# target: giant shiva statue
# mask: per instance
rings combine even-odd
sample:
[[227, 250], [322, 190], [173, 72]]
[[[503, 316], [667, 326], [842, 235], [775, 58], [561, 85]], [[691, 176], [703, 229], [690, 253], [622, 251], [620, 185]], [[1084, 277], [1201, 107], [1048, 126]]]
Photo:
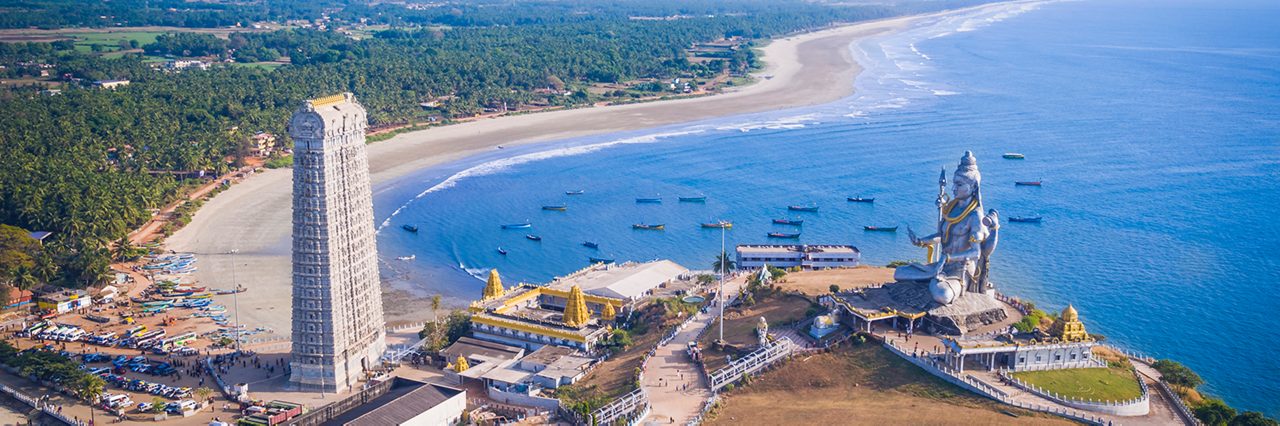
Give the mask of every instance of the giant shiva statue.
[[999, 219], [996, 210], [991, 210], [984, 215], [980, 186], [981, 178], [975, 159], [971, 152], [965, 152], [953, 176], [952, 196], [948, 198], [945, 193], [946, 183], [945, 167], [939, 179], [939, 194], [936, 202], [938, 209], [937, 233], [918, 238], [909, 228], [909, 235], [913, 244], [927, 249], [928, 264], [913, 263], [897, 268], [894, 275], [897, 281], [928, 281], [930, 293], [935, 301], [943, 305], [949, 305], [966, 292], [989, 294], [992, 287], [988, 279], [989, 261], [998, 239]]

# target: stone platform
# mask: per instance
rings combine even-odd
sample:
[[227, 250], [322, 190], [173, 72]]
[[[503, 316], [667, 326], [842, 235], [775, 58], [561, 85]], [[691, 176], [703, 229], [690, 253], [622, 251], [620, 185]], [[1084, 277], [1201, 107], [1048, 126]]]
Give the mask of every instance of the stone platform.
[[950, 305], [942, 306], [935, 302], [929, 292], [927, 283], [915, 281], [899, 281], [851, 293], [844, 293], [839, 296], [845, 305], [855, 310], [865, 317], [876, 317], [889, 311], [914, 318], [923, 313], [927, 322], [934, 328], [933, 333], [945, 335], [962, 335], [975, 332], [985, 332], [989, 326], [1006, 322], [1011, 316], [1012, 308], [998, 301], [991, 295], [986, 294], [966, 293]]

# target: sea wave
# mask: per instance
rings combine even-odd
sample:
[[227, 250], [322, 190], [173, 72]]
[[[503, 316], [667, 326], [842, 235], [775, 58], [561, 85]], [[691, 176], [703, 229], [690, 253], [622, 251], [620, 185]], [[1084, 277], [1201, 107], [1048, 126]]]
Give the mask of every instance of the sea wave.
[[490, 161], [476, 165], [456, 173], [437, 184], [419, 193], [393, 211], [378, 227], [378, 232], [390, 224], [392, 219], [402, 212], [414, 202], [432, 193], [453, 187], [461, 180], [474, 177], [495, 174], [523, 164], [555, 158], [587, 154], [611, 147], [623, 145], [655, 143], [667, 138], [703, 133], [706, 129], [695, 129], [691, 129], [649, 134], [613, 140], [607, 142], [574, 146], [513, 156]]
[[849, 47], [866, 71], [859, 76], [858, 93], [845, 104], [844, 111], [820, 110], [816, 112], [773, 119], [760, 120], [755, 116], [748, 121], [727, 124], [695, 125], [669, 131], [624, 138], [600, 143], [586, 144], [518, 155], [485, 162], [463, 170], [422, 191], [395, 209], [378, 227], [379, 231], [391, 224], [392, 220], [416, 201], [432, 193], [448, 189], [465, 179], [498, 173], [519, 165], [560, 157], [582, 155], [621, 145], [657, 143], [664, 140], [711, 131], [741, 131], [800, 129], [820, 122], [823, 117], [861, 118], [876, 111], [901, 109], [907, 107], [912, 100], [960, 94], [953, 91], [929, 87], [929, 83], [913, 79], [931, 67], [927, 63], [933, 59], [920, 51], [914, 42], [981, 28], [1038, 8], [1043, 2], [1010, 4], [1000, 8], [985, 8], [971, 13], [941, 18], [902, 33], [886, 37], [872, 37]]

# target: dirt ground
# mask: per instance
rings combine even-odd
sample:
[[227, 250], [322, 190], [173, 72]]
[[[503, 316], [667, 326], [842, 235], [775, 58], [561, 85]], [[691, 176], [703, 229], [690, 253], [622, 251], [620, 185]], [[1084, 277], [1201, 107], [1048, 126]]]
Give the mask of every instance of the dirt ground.
[[[725, 313], [724, 339], [731, 344], [743, 348], [755, 348], [758, 343], [758, 338], [755, 331], [760, 317], [764, 317], [771, 327], [802, 320], [812, 303], [799, 296], [776, 295], [745, 309], [732, 308]], [[728, 363], [726, 352], [715, 349], [711, 344], [719, 338], [719, 323], [712, 321], [711, 328], [699, 341], [707, 368], [712, 369], [720, 368]]]
[[1047, 425], [1072, 423], [1062, 419], [1006, 406], [968, 393], [921, 370], [874, 344], [865, 344], [840, 349], [832, 353], [798, 356], [780, 367], [756, 377], [749, 385], [727, 393], [708, 425], [752, 424], [757, 425], [831, 424], [919, 424], [942, 425], [1025, 424]]
[[787, 290], [794, 290], [812, 296], [830, 294], [830, 285], [836, 284], [843, 290], [865, 287], [878, 284], [893, 282], [893, 269], [880, 267], [862, 266], [854, 268], [805, 271], [789, 273], [776, 284]]

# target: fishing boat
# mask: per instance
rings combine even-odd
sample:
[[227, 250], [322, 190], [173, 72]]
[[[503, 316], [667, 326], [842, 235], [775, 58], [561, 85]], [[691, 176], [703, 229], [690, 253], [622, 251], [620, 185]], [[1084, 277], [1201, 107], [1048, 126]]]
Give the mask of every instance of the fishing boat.
[[767, 234], [769, 238], [790, 239], [798, 239], [801, 234], [799, 233], [789, 233], [771, 232]]
[[847, 197], [847, 201], [849, 202], [868, 203], [874, 203], [875, 199], [875, 198], [852, 197]]
[[589, 257], [589, 261], [593, 264], [599, 263], [610, 264], [615, 262], [614, 259], [602, 258], [593, 257]]
[[416, 259], [416, 253], [415, 255], [404, 256], [400, 256], [396, 258], [399, 260], [404, 261], [408, 261]]
[[788, 206], [788, 210], [794, 211], [809, 212], [818, 212], [819, 207], [815, 205], [792, 205]]
[[785, 225], [800, 226], [803, 224], [804, 220], [784, 219], [774, 219], [771, 221], [775, 224]]
[[733, 225], [732, 222], [724, 221], [716, 221], [718, 222], [702, 223], [701, 226], [703, 228], [712, 228], [731, 229]]
[[524, 229], [531, 228], [532, 224], [528, 222], [524, 223], [516, 224], [506, 224], [502, 225], [502, 229]]
[[891, 227], [873, 226], [864, 226], [864, 230], [867, 231], [890, 232], [895, 232], [899, 228], [896, 226]]
[[661, 203], [662, 201], [660, 197], [652, 197], [650, 198], [636, 198], [635, 201], [637, 203]]
[[533, 241], [541, 241], [542, 237], [536, 235], [530, 234], [526, 234], [526, 238]]
[[570, 190], [565, 192], [566, 195], [581, 195], [585, 193], [585, 190]]
[[1042, 186], [1042, 181], [1016, 181], [1014, 186]]
[[1011, 152], [1005, 152], [1002, 157], [1005, 159], [1015, 159], [1020, 160], [1025, 158], [1024, 154]]
[[586, 247], [594, 249], [598, 249], [599, 245], [594, 242], [586, 241], [581, 244], [585, 247]]
[[546, 205], [542, 206], [542, 210], [549, 211], [567, 211], [567, 205]]
[[501, 247], [498, 247], [497, 250], [498, 253], [502, 255], [507, 255], [508, 253], [509, 252]]
[[415, 233], [419, 231], [419, 229], [417, 226], [410, 224], [405, 224], [401, 226], [406, 231]]
[[1039, 223], [1042, 221], [1042, 217], [1038, 216], [1032, 217], [1010, 217], [1008, 222], [1017, 223]]
[[632, 224], [633, 229], [642, 230], [665, 230], [665, 224]]
[[678, 197], [678, 202], [685, 202], [702, 203], [706, 202], [707, 198], [706, 196], [695, 196], [691, 197]]

